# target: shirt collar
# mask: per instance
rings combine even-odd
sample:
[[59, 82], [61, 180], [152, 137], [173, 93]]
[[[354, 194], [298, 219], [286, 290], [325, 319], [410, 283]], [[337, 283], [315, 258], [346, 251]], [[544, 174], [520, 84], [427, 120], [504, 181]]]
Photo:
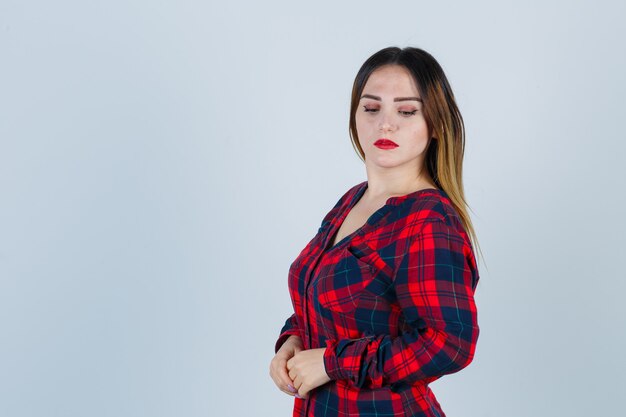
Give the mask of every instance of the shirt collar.
[[[386, 201], [386, 205], [396, 206], [408, 200], [414, 200], [418, 199], [421, 195], [426, 194], [437, 194], [437, 193], [446, 195], [444, 191], [440, 189], [426, 188], [409, 193], [405, 195], [389, 197]], [[354, 197], [358, 199], [363, 195], [369, 183], [366, 181], [360, 183], [356, 193]]]

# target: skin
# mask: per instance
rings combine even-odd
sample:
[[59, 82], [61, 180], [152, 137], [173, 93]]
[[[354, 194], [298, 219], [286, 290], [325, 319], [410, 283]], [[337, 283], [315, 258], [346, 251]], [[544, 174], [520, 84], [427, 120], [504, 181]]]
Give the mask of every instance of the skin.
[[[368, 187], [361, 200], [365, 202], [384, 202], [389, 197], [405, 195], [424, 188], [437, 188], [424, 165], [426, 149], [430, 143], [431, 137], [422, 110], [422, 103], [416, 100], [393, 101], [397, 98], [412, 97], [421, 98], [415, 82], [407, 69], [398, 65], [387, 65], [379, 68], [371, 74], [363, 90], [356, 116], [356, 124], [359, 141], [365, 155], [365, 163], [368, 181]], [[392, 149], [381, 149], [373, 145], [380, 138], [390, 139], [400, 146]], [[379, 96], [380, 100], [369, 98], [369, 96]]]
[[[416, 84], [408, 70], [398, 65], [387, 65], [379, 68], [371, 74], [364, 88], [356, 115], [356, 126], [360, 144], [364, 152], [368, 184], [366, 191], [350, 213], [365, 219], [391, 197], [405, 195], [424, 188], [437, 188], [424, 166], [425, 152], [431, 140], [437, 140], [430, 136], [422, 110], [422, 104], [416, 99], [393, 101], [398, 98], [420, 98]], [[331, 380], [326, 373], [323, 358], [326, 348], [304, 350], [300, 336], [291, 335], [272, 359], [270, 366], [270, 375], [279, 389], [289, 395], [307, 398], [310, 391], [317, 387], [327, 383]], [[392, 149], [381, 149], [373, 145], [380, 138], [390, 139], [400, 146]], [[350, 227], [358, 227], [359, 221], [355, 219]], [[346, 224], [350, 223], [346, 217]]]
[[270, 364], [270, 375], [278, 388], [286, 394], [293, 396], [296, 391], [293, 387], [293, 381], [288, 373], [287, 362], [303, 349], [303, 344], [300, 337], [292, 335], [285, 341], [272, 360]]

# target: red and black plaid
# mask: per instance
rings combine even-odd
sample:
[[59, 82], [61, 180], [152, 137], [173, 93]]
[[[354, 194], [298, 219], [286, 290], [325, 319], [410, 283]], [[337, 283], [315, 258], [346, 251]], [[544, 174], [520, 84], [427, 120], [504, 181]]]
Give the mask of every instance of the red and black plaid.
[[479, 333], [474, 293], [479, 277], [471, 242], [447, 194], [440, 189], [424, 189], [402, 196], [388, 198], [384, 206], [372, 214], [363, 226], [330, 247], [340, 225], [368, 187], [366, 180], [347, 191], [324, 218], [317, 233], [290, 266], [288, 284], [295, 313], [286, 320], [275, 346], [275, 352], [290, 335], [300, 335], [305, 349], [325, 348], [324, 364], [331, 381], [311, 391], [306, 399], [295, 398], [293, 415], [298, 417], [347, 416], [445, 416], [428, 384], [446, 374], [457, 372], [472, 362]]

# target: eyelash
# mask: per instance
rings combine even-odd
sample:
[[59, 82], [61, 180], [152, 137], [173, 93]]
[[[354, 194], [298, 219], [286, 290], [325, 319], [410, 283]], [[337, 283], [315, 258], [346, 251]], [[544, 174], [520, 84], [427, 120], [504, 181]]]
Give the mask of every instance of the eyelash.
[[[405, 116], [410, 116], [415, 115], [418, 110], [417, 109], [413, 111], [400, 111], [398, 112], [402, 114]], [[364, 106], [364, 111], [373, 113], [377, 111], [379, 110], [377, 109], [368, 109], [368, 108]]]

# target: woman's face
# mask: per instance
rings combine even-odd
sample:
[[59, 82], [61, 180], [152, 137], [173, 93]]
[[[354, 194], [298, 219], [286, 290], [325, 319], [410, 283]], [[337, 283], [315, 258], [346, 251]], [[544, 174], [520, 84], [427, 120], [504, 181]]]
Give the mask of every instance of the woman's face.
[[416, 86], [411, 75], [405, 67], [398, 65], [386, 65], [375, 70], [369, 77], [363, 90], [355, 117], [357, 132], [360, 144], [365, 155], [365, 161], [371, 167], [391, 168], [401, 166], [417, 172], [421, 169], [429, 140], [427, 125], [422, 110], [422, 103]]

